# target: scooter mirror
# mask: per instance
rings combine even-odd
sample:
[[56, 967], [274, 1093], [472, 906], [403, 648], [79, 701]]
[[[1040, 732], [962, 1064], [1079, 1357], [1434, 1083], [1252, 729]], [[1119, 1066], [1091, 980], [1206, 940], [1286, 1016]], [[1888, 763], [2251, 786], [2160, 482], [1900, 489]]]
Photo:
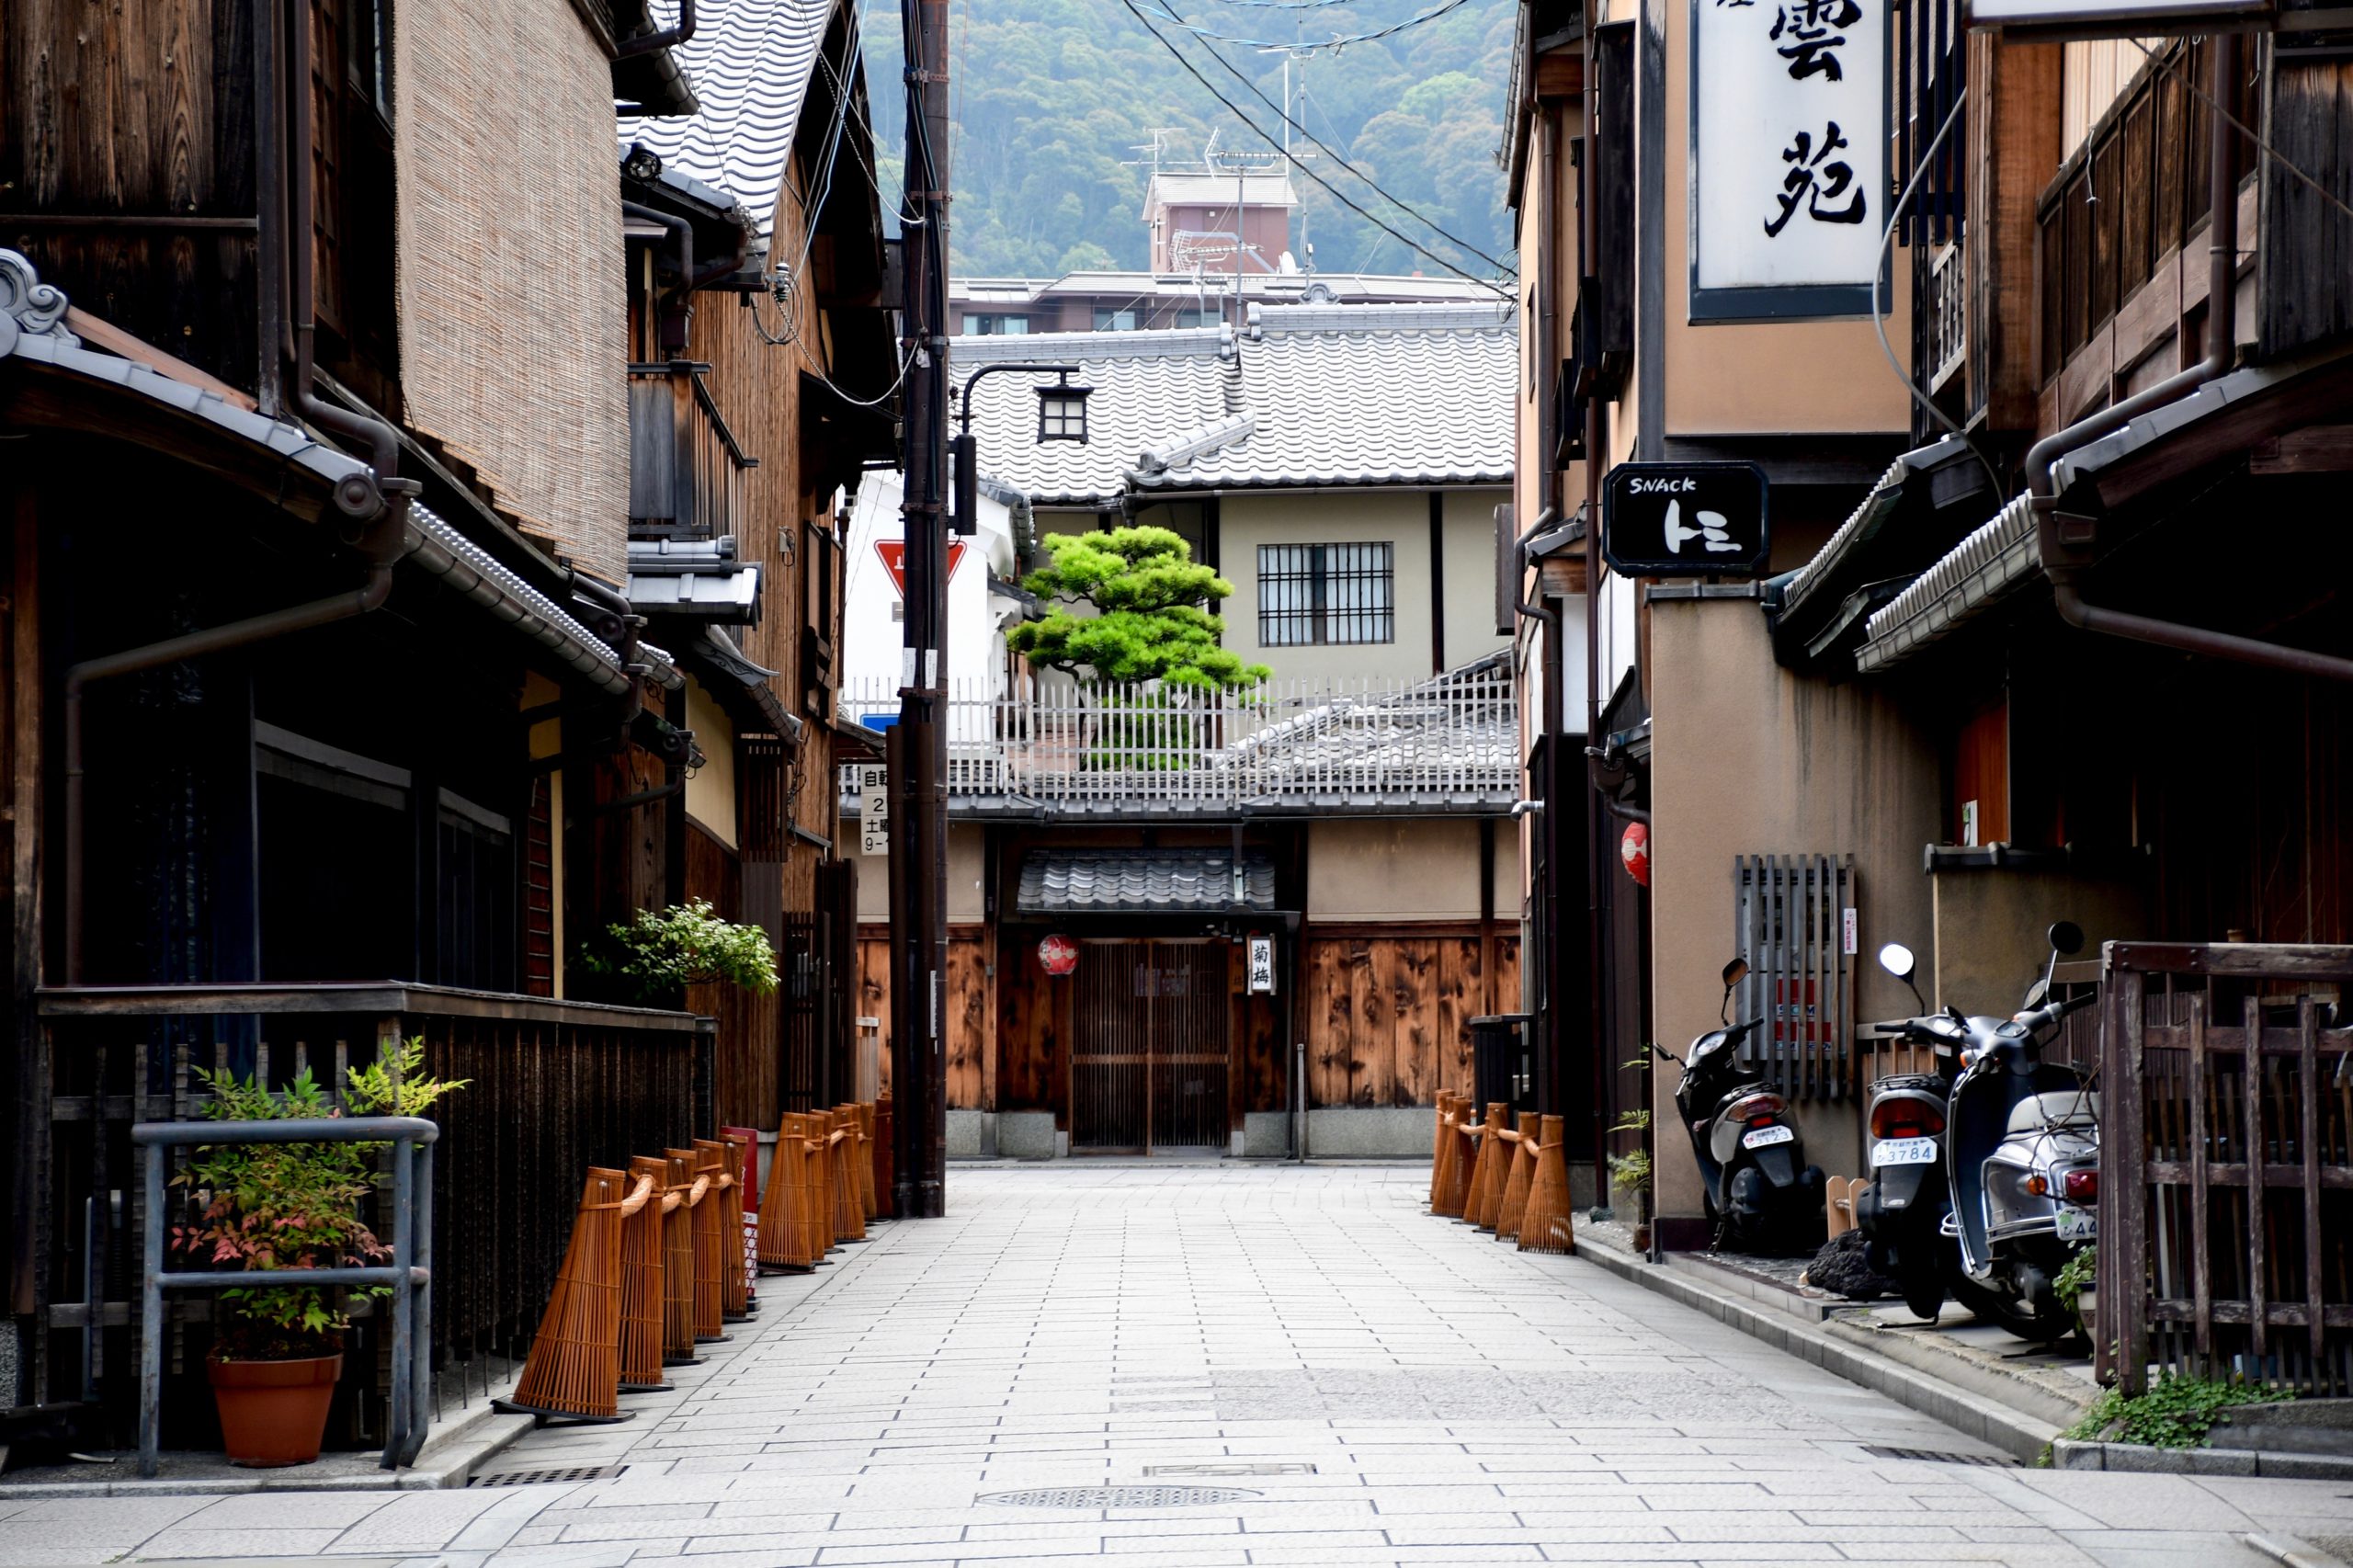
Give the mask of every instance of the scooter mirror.
[[2046, 1002], [2049, 993], [2049, 983], [2039, 978], [2030, 987], [2022, 1003], [2022, 1011], [2029, 1012], [2039, 1010]]
[[2049, 926], [2048, 938], [2051, 947], [2057, 954], [2073, 955], [2082, 950], [2084, 944], [2084, 935], [2080, 927], [2072, 922], [2063, 920]]
[[1910, 982], [1915, 973], [1916, 962], [1912, 950], [1900, 943], [1888, 943], [1879, 950], [1878, 960], [1882, 969], [1900, 981]]
[[1723, 985], [1728, 990], [1739, 984], [1750, 973], [1750, 966], [1745, 959], [1736, 957], [1725, 965], [1722, 972]]

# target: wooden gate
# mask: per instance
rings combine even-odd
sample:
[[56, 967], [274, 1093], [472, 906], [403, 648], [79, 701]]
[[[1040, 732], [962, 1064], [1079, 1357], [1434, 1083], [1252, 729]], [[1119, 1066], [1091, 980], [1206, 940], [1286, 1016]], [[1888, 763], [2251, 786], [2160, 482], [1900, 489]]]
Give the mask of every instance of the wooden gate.
[[1072, 1144], [1074, 1150], [1147, 1153], [1161, 1148], [1224, 1148], [1228, 1142], [1229, 982], [1227, 945], [1205, 940], [1103, 941], [1086, 941], [1074, 979], [1069, 1094]]

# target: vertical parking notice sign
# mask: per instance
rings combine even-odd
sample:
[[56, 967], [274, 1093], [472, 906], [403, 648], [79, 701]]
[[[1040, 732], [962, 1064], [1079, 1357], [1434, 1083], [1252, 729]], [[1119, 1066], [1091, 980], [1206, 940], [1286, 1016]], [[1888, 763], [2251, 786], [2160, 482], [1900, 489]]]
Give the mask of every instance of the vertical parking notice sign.
[[858, 764], [854, 770], [859, 800], [860, 854], [864, 856], [887, 856], [889, 852], [889, 801], [887, 767], [880, 764]]

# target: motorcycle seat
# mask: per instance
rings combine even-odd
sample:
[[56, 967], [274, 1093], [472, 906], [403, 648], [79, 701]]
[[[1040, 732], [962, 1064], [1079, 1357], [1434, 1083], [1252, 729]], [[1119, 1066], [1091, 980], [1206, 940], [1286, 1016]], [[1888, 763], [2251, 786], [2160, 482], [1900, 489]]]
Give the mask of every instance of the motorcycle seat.
[[2050, 1127], [2082, 1128], [2098, 1125], [2098, 1092], [2065, 1090], [2041, 1093], [2021, 1100], [2012, 1108], [2006, 1130], [2009, 1135], [2033, 1134]]

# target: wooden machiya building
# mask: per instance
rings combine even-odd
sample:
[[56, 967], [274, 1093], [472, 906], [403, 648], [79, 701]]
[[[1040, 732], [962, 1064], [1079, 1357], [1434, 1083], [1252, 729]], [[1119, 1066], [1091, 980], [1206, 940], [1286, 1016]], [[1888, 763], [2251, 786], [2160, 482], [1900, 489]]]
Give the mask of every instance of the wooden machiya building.
[[[1436, 1092], [1472, 1086], [1472, 1019], [1519, 1011], [1516, 713], [1498, 631], [1493, 512], [1510, 473], [1506, 409], [1517, 364], [1506, 307], [1488, 305], [1267, 307], [1247, 327], [956, 339], [950, 375], [974, 383], [972, 428], [992, 494], [1009, 497], [1017, 547], [1034, 562], [1037, 538], [1133, 523], [1170, 528], [1235, 587], [1221, 605], [1224, 646], [1275, 671], [1267, 687], [1243, 699], [1193, 703], [1145, 689], [1089, 685], [1006, 657], [1000, 625], [1023, 612], [1017, 584], [949, 581], [948, 1096], [950, 1153], [1028, 1157], [1165, 1151], [1280, 1155], [1428, 1155]], [[1088, 387], [1086, 441], [1040, 440], [1037, 394], [1014, 365], [1069, 362]], [[880, 878], [861, 880], [862, 1017], [889, 1027], [886, 905]], [[844, 689], [846, 722], [887, 722], [895, 697], [881, 683]], [[957, 570], [1014, 572], [984, 556], [982, 540]], [[878, 564], [853, 559], [853, 603]]]
[[[12, 6], [0, 40], [0, 528], [7, 573], [1, 780], [11, 862], [6, 1279], [17, 1402], [92, 1400], [115, 1422], [133, 1407], [140, 1187], [129, 1124], [200, 1113], [196, 1067], [335, 1079], [394, 1039], [423, 1036], [430, 1072], [472, 1080], [440, 1112], [433, 1354], [452, 1399], [529, 1337], [570, 1232], [581, 1173], [733, 1121], [770, 1129], [792, 1096], [840, 1097], [848, 1038], [825, 999], [824, 899], [847, 906], [825, 777], [837, 602], [831, 496], [887, 432], [828, 399], [870, 399], [891, 384], [872, 184], [838, 170], [822, 213], [778, 198], [786, 167], [819, 157], [863, 85], [845, 8], [790, 7], [797, 72], [771, 71], [752, 101], [699, 99], [693, 50], [740, 47], [749, 6], [703, 6], [700, 32], [665, 30], [634, 0], [226, 0], [142, 7], [142, 25], [99, 35], [69, 9]], [[608, 925], [693, 895], [778, 935], [794, 983], [766, 1010], [715, 996], [617, 997], [580, 960]], [[617, 107], [639, 127], [697, 124], [738, 155], [725, 192], [623, 153]], [[166, 1365], [166, 1446], [203, 1445], [202, 1308], [178, 1305]], [[373, 1324], [362, 1322], [333, 1440], [381, 1441]], [[770, 344], [748, 324], [775, 256], [791, 257], [802, 316], [832, 326]], [[708, 565], [758, 589], [707, 604]]]
[[[1734, 1015], [1764, 1017], [1749, 1063], [1790, 1101], [1810, 1156], [1833, 1175], [1861, 1175], [1861, 1096], [1894, 1062], [1854, 1023], [1916, 1010], [1867, 956], [1891, 940], [1914, 949], [1929, 1005], [2005, 1015], [2037, 971], [2050, 922], [2079, 922], [2090, 945], [2058, 978], [2100, 998], [2052, 1050], [2103, 1075], [2099, 1345], [2129, 1384], [2155, 1366], [2226, 1369], [2337, 1393], [2353, 1382], [2344, 1105], [2336, 1080], [2353, 962], [2347, 729], [2353, 700], [2341, 514], [2353, 456], [2353, 323], [2343, 285], [2353, 199], [2345, 107], [2353, 58], [2330, 16], [2284, 5], [2256, 33], [2205, 37], [2144, 14], [2132, 40], [2037, 36], [2034, 4], [2005, 9], [2025, 25], [1972, 28], [1958, 6], [1919, 3], [1866, 20], [1842, 43], [1889, 63], [1885, 135], [1843, 117], [1871, 235], [1893, 232], [1885, 291], [1866, 243], [1844, 294], [1711, 290], [1820, 215], [1724, 190], [1756, 117], [1712, 141], [1708, 80], [1748, 23], [1728, 7], [1667, 7], [1630, 25], [1571, 5], [1527, 12], [1513, 81], [1512, 177], [1539, 298], [1528, 327], [1542, 364], [1520, 430], [1551, 468], [1520, 495], [1523, 583], [1539, 598], [1555, 550], [1593, 548], [1591, 700], [1600, 720], [1592, 819], [1614, 836], [1633, 816], [1651, 840], [1648, 891], [1598, 891], [1591, 1053], [1606, 1092], [1596, 1110], [1652, 1109], [1661, 1243], [1704, 1244], [1700, 1186], [1671, 1108], [1672, 1074], [1609, 1078], [1635, 1020], [1671, 1047], [1717, 1025], [1718, 968], [1735, 952], [1753, 965]], [[1598, 502], [1617, 464], [1705, 458], [1755, 460], [1771, 484], [1770, 558], [1754, 580], [1716, 582], [1606, 570]], [[1682, 102], [1650, 88], [1688, 74], [1699, 89]], [[1820, 74], [1786, 85], [1801, 114]]]

